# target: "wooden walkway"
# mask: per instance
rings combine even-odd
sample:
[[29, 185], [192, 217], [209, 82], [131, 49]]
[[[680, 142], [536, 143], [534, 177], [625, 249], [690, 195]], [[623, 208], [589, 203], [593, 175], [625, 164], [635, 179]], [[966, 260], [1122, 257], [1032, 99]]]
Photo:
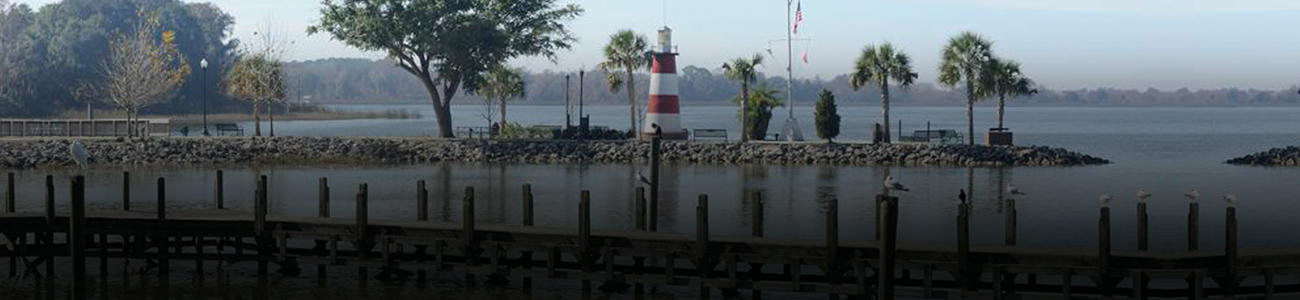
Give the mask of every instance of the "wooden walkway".
[[[699, 197], [696, 235], [649, 232], [647, 201], [638, 196], [635, 231], [604, 231], [592, 228], [588, 192], [579, 200], [579, 222], [570, 228], [533, 227], [531, 187], [524, 186], [523, 225], [477, 224], [474, 220], [474, 190], [466, 189], [461, 222], [427, 222], [428, 194], [421, 181], [416, 190], [417, 221], [368, 220], [368, 187], [359, 186], [357, 215], [347, 219], [330, 217], [327, 180], [321, 179], [320, 217], [268, 216], [265, 176], [259, 181], [253, 213], [220, 209], [222, 196], [218, 196], [213, 210], [168, 212], [164, 209], [85, 212], [80, 183], [73, 181], [72, 215], [54, 215], [52, 201], [47, 200], [47, 212], [35, 214], [12, 213], [12, 192], [7, 192], [6, 213], [0, 215], [0, 233], [5, 237], [0, 256], [8, 258], [10, 276], [38, 276], [55, 272], [54, 257], [72, 257], [73, 280], [83, 280], [87, 259], [99, 259], [99, 273], [108, 274], [114, 260], [148, 260], [148, 271], [168, 277], [171, 263], [194, 263], [201, 271], [205, 261], [255, 263], [261, 276], [273, 271], [299, 276], [305, 267], [316, 266], [311, 273], [324, 277], [338, 268], [356, 268], [363, 279], [392, 280], [424, 280], [429, 272], [464, 274], [467, 284], [531, 286], [534, 279], [580, 280], [584, 289], [643, 291], [646, 285], [699, 287], [701, 297], [762, 297], [763, 292], [799, 292], [862, 297], [950, 299], [1044, 299], [1165, 298], [1194, 299], [1228, 297], [1269, 299], [1300, 296], [1300, 249], [1237, 249], [1235, 208], [1227, 209], [1225, 249], [1196, 250], [1197, 238], [1190, 234], [1188, 252], [1114, 251], [1110, 245], [1110, 208], [1101, 208], [1098, 221], [1100, 241], [1095, 249], [1049, 249], [1015, 246], [1015, 201], [1008, 201], [1006, 245], [970, 245], [967, 208], [959, 211], [957, 243], [941, 245], [897, 243], [897, 199], [879, 196], [881, 230], [876, 241], [839, 241], [838, 203], [831, 200], [827, 214], [827, 237], [822, 240], [794, 240], [763, 237], [761, 195], [755, 195], [753, 236], [710, 236], [707, 195]], [[1140, 248], [1146, 248], [1144, 214], [1139, 214]], [[1198, 206], [1191, 204], [1189, 223], [1199, 218]], [[160, 209], [165, 201], [165, 188], [159, 188]]]

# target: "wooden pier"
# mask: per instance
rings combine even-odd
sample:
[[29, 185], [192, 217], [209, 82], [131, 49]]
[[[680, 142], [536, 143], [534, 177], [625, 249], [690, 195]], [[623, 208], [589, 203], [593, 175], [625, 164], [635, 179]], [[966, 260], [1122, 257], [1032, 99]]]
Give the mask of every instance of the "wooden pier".
[[[828, 203], [825, 240], [798, 240], [764, 237], [762, 194], [747, 195], [755, 219], [752, 236], [716, 236], [709, 233], [708, 195], [698, 197], [695, 235], [651, 232], [654, 217], [642, 190], [637, 193], [633, 231], [610, 231], [592, 227], [589, 192], [578, 199], [579, 221], [570, 228], [533, 227], [533, 196], [529, 185], [523, 185], [521, 225], [480, 224], [474, 221], [475, 191], [469, 187], [460, 195], [464, 213], [459, 223], [428, 221], [428, 194], [423, 181], [413, 183], [414, 221], [370, 220], [368, 186], [357, 186], [355, 217], [330, 216], [329, 189], [328, 179], [320, 179], [319, 217], [295, 217], [268, 215], [267, 178], [258, 179], [253, 213], [223, 209], [223, 176], [217, 177], [211, 210], [165, 211], [166, 180], [157, 178], [159, 203], [154, 211], [123, 210], [85, 211], [84, 179], [71, 179], [71, 213], [55, 214], [53, 201], [54, 179], [46, 177], [45, 213], [14, 213], [13, 179], [10, 175], [0, 227], [8, 247], [0, 247], [0, 257], [8, 258], [8, 276], [40, 276], [70, 267], [74, 282], [73, 299], [85, 299], [86, 260], [98, 260], [99, 274], [108, 274], [117, 260], [148, 260], [148, 271], [166, 279], [171, 264], [192, 263], [201, 270], [205, 262], [250, 263], [265, 277], [271, 270], [288, 275], [302, 275], [303, 267], [314, 266], [314, 276], [327, 277], [331, 269], [356, 268], [362, 280], [424, 280], [428, 273], [463, 274], [467, 284], [516, 285], [530, 289], [536, 279], [581, 281], [584, 293], [596, 286], [603, 290], [643, 292], [645, 286], [680, 286], [698, 289], [703, 298], [747, 297], [758, 299], [766, 292], [817, 293], [858, 298], [997, 299], [1212, 298], [1225, 297], [1269, 299], [1300, 296], [1300, 249], [1237, 249], [1235, 208], [1226, 208], [1225, 249], [1191, 249], [1179, 252], [1112, 249], [1111, 207], [1099, 209], [1097, 249], [1050, 249], [1016, 246], [1015, 202], [1008, 200], [1006, 245], [977, 245], [969, 243], [968, 207], [963, 205], [954, 226], [959, 241], [941, 245], [898, 242], [898, 198], [878, 196], [877, 240], [840, 240], [838, 201]], [[1146, 249], [1146, 223], [1140, 222], [1139, 246]], [[1189, 223], [1198, 221], [1199, 208], [1189, 207]], [[56, 257], [72, 257], [70, 265], [56, 266]], [[1145, 205], [1138, 207], [1139, 217], [1145, 221]]]

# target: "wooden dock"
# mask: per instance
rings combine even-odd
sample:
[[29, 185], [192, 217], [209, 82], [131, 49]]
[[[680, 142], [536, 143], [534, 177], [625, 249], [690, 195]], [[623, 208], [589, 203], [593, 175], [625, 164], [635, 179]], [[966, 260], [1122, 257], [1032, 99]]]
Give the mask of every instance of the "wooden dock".
[[[798, 240], [764, 237], [762, 194], [749, 195], [755, 217], [752, 236], [716, 236], [709, 234], [708, 197], [702, 194], [698, 200], [695, 235], [651, 232], [646, 198], [629, 199], [636, 205], [635, 231], [607, 231], [592, 227], [588, 192], [578, 200], [579, 222], [570, 228], [533, 227], [533, 199], [530, 186], [523, 186], [523, 225], [477, 224], [474, 219], [475, 190], [467, 188], [461, 198], [464, 214], [459, 222], [428, 221], [428, 195], [423, 181], [416, 183], [412, 198], [416, 221], [369, 220], [367, 185], [357, 187], [357, 215], [343, 218], [329, 215], [329, 182], [322, 177], [319, 218], [269, 215], [265, 176], [258, 181], [254, 212], [222, 210], [225, 192], [219, 175], [212, 210], [165, 211], [166, 181], [158, 179], [158, 206], [152, 210], [84, 211], [84, 183], [73, 178], [71, 214], [54, 214], [53, 177], [47, 177], [45, 213], [14, 213], [13, 184], [6, 192], [5, 213], [0, 214], [0, 231], [8, 247], [0, 247], [0, 256], [8, 259], [9, 276], [38, 276], [55, 272], [55, 257], [72, 257], [72, 269], [75, 299], [84, 299], [86, 259], [97, 259], [100, 274], [108, 274], [114, 260], [146, 260], [158, 276], [169, 277], [171, 263], [193, 263], [201, 270], [205, 262], [217, 261], [256, 264], [260, 276], [273, 271], [289, 275], [313, 274], [325, 278], [332, 269], [356, 268], [362, 280], [424, 280], [430, 272], [463, 274], [467, 284], [516, 285], [530, 289], [535, 278], [581, 281], [585, 292], [597, 284], [601, 290], [643, 292], [645, 286], [681, 286], [700, 289], [700, 297], [762, 297], [764, 292], [793, 292], [880, 299], [908, 298], [951, 299], [1260, 298], [1300, 298], [1300, 249], [1237, 249], [1235, 208], [1226, 209], [1225, 249], [1196, 249], [1196, 238], [1189, 235], [1189, 251], [1173, 252], [1111, 249], [1110, 207], [1099, 209], [1097, 249], [1041, 249], [1015, 245], [1016, 215], [1013, 200], [1008, 200], [1006, 245], [972, 245], [969, 241], [968, 207], [962, 206], [954, 226], [959, 234], [954, 244], [917, 244], [897, 241], [897, 199], [878, 195], [877, 240], [841, 241], [837, 200], [829, 202], [825, 240]], [[1139, 245], [1145, 250], [1146, 222], [1139, 222]], [[1200, 210], [1192, 203], [1188, 222], [1196, 222]], [[1138, 206], [1140, 221], [1146, 207]]]

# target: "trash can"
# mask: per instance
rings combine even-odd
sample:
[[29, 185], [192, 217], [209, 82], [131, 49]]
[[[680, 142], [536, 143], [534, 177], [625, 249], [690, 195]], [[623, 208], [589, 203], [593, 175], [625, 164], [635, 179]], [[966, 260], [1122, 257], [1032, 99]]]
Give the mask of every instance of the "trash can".
[[873, 123], [871, 130], [871, 137], [872, 143], [878, 144], [884, 142], [884, 134], [882, 126], [880, 123]]
[[993, 146], [1010, 146], [1014, 145], [1013, 140], [1013, 133], [1006, 128], [990, 128], [986, 135], [986, 141], [988, 145]]

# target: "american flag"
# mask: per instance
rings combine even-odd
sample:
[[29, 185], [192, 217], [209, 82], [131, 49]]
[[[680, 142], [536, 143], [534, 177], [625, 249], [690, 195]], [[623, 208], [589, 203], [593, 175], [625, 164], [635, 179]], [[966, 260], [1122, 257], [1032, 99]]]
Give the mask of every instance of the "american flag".
[[795, 15], [795, 18], [793, 30], [793, 31], [796, 35], [798, 32], [799, 27], [803, 20], [803, 16], [801, 6], [801, 0], [798, 4]]

